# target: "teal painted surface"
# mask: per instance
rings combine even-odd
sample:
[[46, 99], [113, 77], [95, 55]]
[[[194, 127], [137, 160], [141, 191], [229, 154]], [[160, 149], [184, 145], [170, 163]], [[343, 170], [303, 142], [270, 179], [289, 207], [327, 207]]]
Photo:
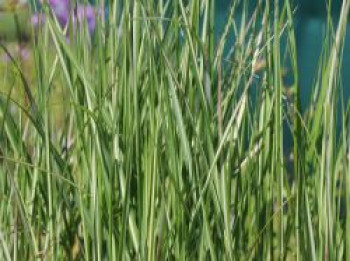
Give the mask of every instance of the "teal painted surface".
[[[301, 89], [300, 94], [302, 108], [308, 108], [310, 103], [313, 84], [316, 74], [324, 40], [326, 26], [327, 8], [325, 4], [326, 0], [300, 0], [296, 3], [298, 7], [295, 16], [295, 28], [298, 56], [299, 84]], [[345, 99], [350, 99], [350, 27], [348, 25], [344, 51], [342, 75], [343, 85], [343, 91]], [[216, 3], [216, 31], [219, 37], [223, 29], [227, 19], [227, 15], [231, 1], [219, 0]], [[292, 148], [292, 136], [286, 123], [285, 122], [284, 135], [284, 148], [287, 154]], [[342, 0], [333, 0], [332, 13], [333, 18], [336, 26], [341, 8]], [[239, 22], [241, 18], [238, 11], [235, 21]], [[287, 85], [292, 82], [287, 76], [285, 80]], [[254, 8], [256, 1], [252, 0], [249, 4]], [[232, 45], [234, 41], [233, 36], [229, 40], [229, 45]], [[341, 126], [341, 122], [337, 121], [337, 129], [340, 130]], [[253, 91], [258, 86], [253, 86]]]
[[[319, 58], [320, 58], [326, 25], [327, 8], [325, 0], [301, 0], [293, 2], [297, 5], [297, 10], [295, 16], [295, 25], [298, 54], [299, 70], [301, 93], [301, 98], [302, 106], [304, 107], [309, 103], [312, 90], [312, 86], [316, 75]], [[350, 73], [348, 72], [350, 67], [350, 26], [348, 26], [343, 59], [343, 86], [345, 97], [349, 98], [350, 94]], [[219, 0], [216, 3], [216, 18], [217, 34], [220, 35], [226, 22], [227, 14], [231, 1]], [[333, 0], [331, 8], [334, 21], [336, 24], [341, 8], [342, 0]], [[250, 5], [253, 9], [254, 8], [256, 1], [251, 0]], [[240, 17], [238, 14], [236, 21], [240, 21]], [[231, 43], [235, 40], [231, 38]]]

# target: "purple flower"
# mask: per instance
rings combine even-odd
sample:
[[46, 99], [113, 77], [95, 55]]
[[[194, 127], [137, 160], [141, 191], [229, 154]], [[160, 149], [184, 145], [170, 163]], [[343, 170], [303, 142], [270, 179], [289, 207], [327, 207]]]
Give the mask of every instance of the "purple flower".
[[[72, 16], [72, 20], [73, 32], [75, 35], [76, 29], [81, 30], [83, 25], [85, 21], [90, 34], [93, 34], [96, 24], [96, 16], [100, 13], [94, 9], [91, 5], [78, 5], [74, 12], [71, 9], [70, 0], [49, 0], [48, 2], [61, 27], [64, 28], [68, 24], [71, 14]], [[37, 27], [45, 21], [45, 17], [40, 14], [36, 14], [31, 18], [32, 26]]]
[[36, 28], [45, 22], [45, 18], [43, 14], [39, 13], [35, 14], [31, 17], [31, 23], [34, 27], [35, 28]]
[[85, 18], [86, 20], [87, 25], [89, 32], [92, 34], [94, 32], [95, 28], [95, 13], [93, 8], [89, 5], [83, 6], [85, 5], [79, 5], [77, 8], [76, 17], [77, 22], [78, 20], [79, 27], [81, 27], [84, 21]]
[[27, 47], [19, 45], [14, 49], [8, 50], [9, 51], [9, 55], [8, 53], [1, 54], [0, 57], [0, 62], [9, 63], [13, 62], [10, 56], [15, 59], [19, 59], [23, 61], [28, 60], [28, 59], [30, 55], [30, 51]]
[[61, 26], [66, 26], [67, 23], [69, 19], [70, 11], [70, 5], [68, 0], [49, 0], [49, 4], [57, 18], [57, 19]]

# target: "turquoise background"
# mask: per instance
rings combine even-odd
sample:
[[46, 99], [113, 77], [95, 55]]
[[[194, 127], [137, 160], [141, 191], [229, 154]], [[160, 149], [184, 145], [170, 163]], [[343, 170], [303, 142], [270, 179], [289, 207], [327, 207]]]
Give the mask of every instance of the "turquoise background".
[[[295, 14], [295, 29], [296, 37], [300, 94], [302, 114], [306, 108], [310, 108], [310, 104], [312, 92], [314, 86], [314, 82], [317, 76], [318, 65], [322, 51], [322, 47], [325, 35], [327, 14], [326, 0], [299, 0], [294, 2], [297, 7]], [[342, 90], [345, 100], [349, 100], [350, 96], [350, 75], [349, 71], [350, 65], [350, 29], [348, 25], [344, 50], [344, 54], [342, 63]], [[216, 0], [216, 32], [218, 37], [220, 36], [226, 23], [231, 1]], [[285, 121], [284, 126], [284, 149], [287, 154], [292, 149], [293, 139], [287, 123]], [[331, 9], [335, 27], [336, 27], [341, 9], [342, 0], [333, 0], [333, 5]], [[287, 86], [292, 83], [292, 77], [287, 75], [284, 80]], [[241, 18], [239, 11], [234, 19], [240, 27], [239, 22]], [[250, 10], [253, 10], [257, 1], [250, 0]], [[231, 46], [234, 41], [233, 32], [228, 41]], [[336, 129], [339, 131], [341, 128], [341, 121], [337, 121]], [[253, 86], [252, 90], [255, 94], [258, 87], [260, 82], [257, 82], [257, 86]], [[338, 116], [340, 116], [340, 104], [339, 102]]]
[[[326, 26], [326, 19], [327, 13], [326, 0], [299, 0], [294, 2], [295, 6], [297, 7], [295, 15], [295, 27], [297, 46], [298, 55], [299, 81], [299, 85], [301, 89], [301, 101], [303, 108], [309, 103], [314, 80], [316, 76], [319, 59], [322, 51]], [[344, 93], [346, 98], [349, 98], [350, 94], [350, 75], [349, 71], [350, 65], [350, 30], [348, 25], [345, 44], [343, 62], [343, 71], [342, 76]], [[223, 31], [231, 1], [217, 0], [216, 3], [216, 27], [218, 36]], [[341, 9], [342, 0], [333, 0], [332, 13], [333, 19], [336, 25]], [[250, 5], [253, 9], [257, 1], [250, 1]], [[240, 21], [239, 13], [235, 20]], [[233, 36], [231, 36], [230, 42], [234, 41]]]

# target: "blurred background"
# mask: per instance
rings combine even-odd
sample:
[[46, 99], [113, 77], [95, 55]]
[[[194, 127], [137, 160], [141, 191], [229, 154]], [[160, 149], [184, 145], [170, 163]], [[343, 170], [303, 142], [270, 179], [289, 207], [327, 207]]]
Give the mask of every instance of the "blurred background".
[[[303, 108], [309, 102], [313, 84], [316, 75], [325, 35], [327, 14], [327, 7], [326, 0], [294, 0], [295, 12], [295, 28], [298, 54], [299, 82], [301, 89], [301, 102]], [[343, 83], [345, 95], [348, 98], [350, 94], [349, 88], [345, 88], [350, 86], [350, 73], [346, 72], [350, 69], [350, 31], [348, 26], [343, 59]], [[222, 31], [227, 18], [227, 10], [229, 10], [230, 2], [231, 1], [219, 0], [217, 2], [217, 29], [219, 34]], [[334, 24], [336, 26], [338, 21], [342, 3], [342, 0], [333, 0], [331, 8]], [[239, 21], [240, 17], [237, 17], [237, 21]], [[253, 0], [252, 3], [257, 1]]]
[[[305, 106], [309, 100], [312, 89], [314, 78], [317, 72], [317, 67], [320, 57], [326, 24], [326, 19], [327, 11], [326, 0], [296, 0], [294, 3], [296, 7], [295, 12], [295, 26], [297, 42], [300, 80], [302, 106]], [[33, 4], [32, 0], [0, 0], [0, 39], [5, 42], [18, 42], [18, 39], [23, 42], [28, 41], [30, 29], [28, 21], [30, 21], [28, 4]], [[216, 31], [218, 36], [222, 33], [227, 17], [231, 1], [225, 0], [216, 0]], [[348, 30], [345, 46], [343, 64], [343, 86], [350, 86], [350, 73], [347, 73], [347, 68], [350, 68], [350, 32], [348, 27]], [[333, 0], [331, 8], [335, 25], [339, 16], [342, 0]], [[250, 0], [251, 8], [254, 8], [256, 0]], [[349, 89], [345, 88], [345, 97], [349, 97]], [[234, 37], [230, 36], [229, 42], [234, 43]], [[236, 20], [239, 25], [240, 18], [238, 14]]]

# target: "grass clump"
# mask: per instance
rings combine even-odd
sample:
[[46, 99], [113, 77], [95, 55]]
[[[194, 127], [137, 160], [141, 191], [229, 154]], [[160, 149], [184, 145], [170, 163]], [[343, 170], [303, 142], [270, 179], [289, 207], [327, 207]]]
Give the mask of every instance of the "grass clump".
[[[258, 1], [253, 5], [248, 1], [232, 1], [225, 28], [218, 38], [215, 32], [215, 0], [165, 1], [111, 1], [107, 4], [102, 0], [96, 5], [109, 8], [108, 16], [97, 10], [95, 33], [89, 32], [86, 22], [79, 25], [79, 30], [70, 22], [63, 29], [48, 5], [43, 4], [45, 23], [36, 31], [32, 46], [34, 79], [29, 82], [18, 60], [12, 59], [6, 82], [15, 74], [20, 84], [8, 85], [0, 100], [0, 240], [2, 259], [9, 260], [41, 258], [55, 260], [77, 259], [94, 260], [163, 260], [208, 259], [212, 260], [255, 259], [321, 260], [350, 259], [349, 209], [350, 203], [349, 104], [342, 95], [341, 69], [342, 53], [349, 14], [350, 1], [343, 1], [339, 23], [334, 25], [329, 13], [328, 23], [312, 99], [307, 110], [301, 112], [297, 52], [293, 22], [295, 8], [289, 0]], [[285, 68], [294, 81], [291, 87], [285, 87]], [[285, 148], [284, 144], [289, 134], [293, 140], [293, 148]]]

